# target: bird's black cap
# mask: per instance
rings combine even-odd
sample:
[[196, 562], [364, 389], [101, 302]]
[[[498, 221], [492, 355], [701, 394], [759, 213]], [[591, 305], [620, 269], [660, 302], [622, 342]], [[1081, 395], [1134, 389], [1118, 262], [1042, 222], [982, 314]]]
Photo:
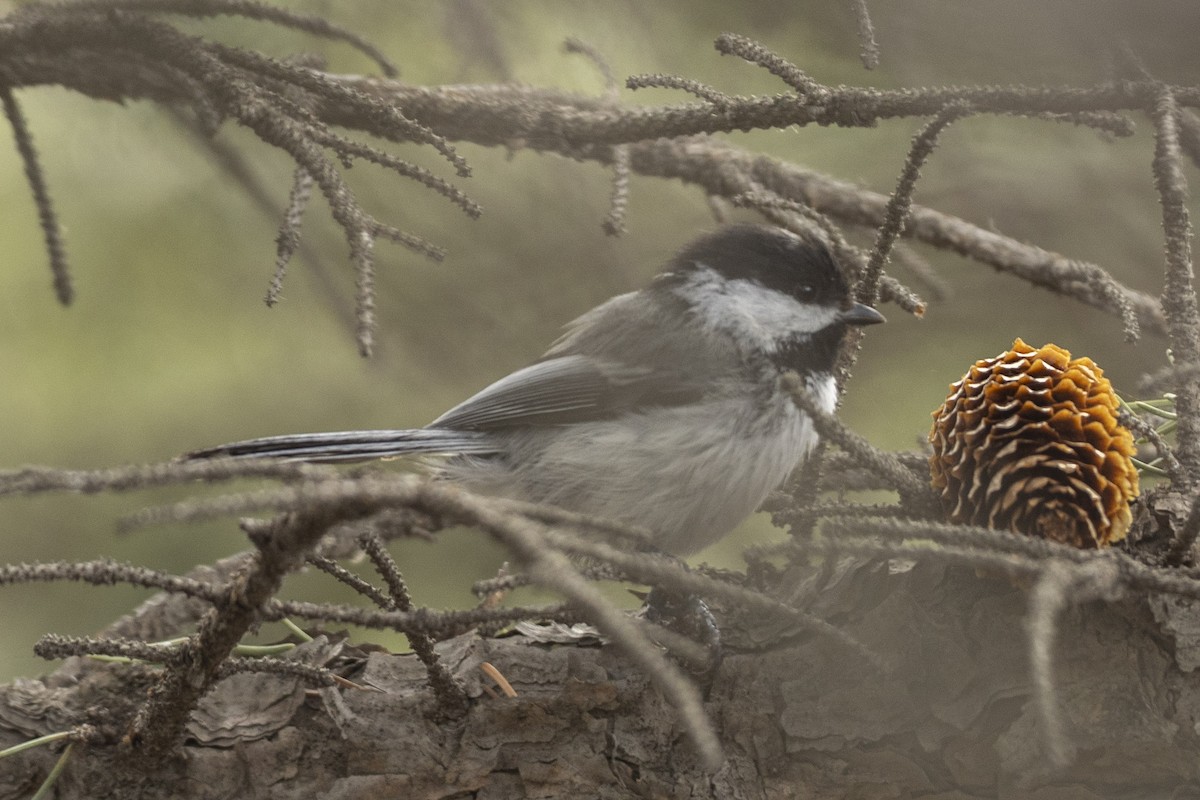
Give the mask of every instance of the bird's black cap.
[[849, 287], [845, 277], [826, 246], [816, 238], [803, 238], [773, 226], [745, 223], [725, 226], [692, 241], [673, 258], [665, 275], [681, 279], [694, 270], [707, 267], [727, 278], [748, 280], [814, 304], [837, 306], [844, 305], [849, 295]]

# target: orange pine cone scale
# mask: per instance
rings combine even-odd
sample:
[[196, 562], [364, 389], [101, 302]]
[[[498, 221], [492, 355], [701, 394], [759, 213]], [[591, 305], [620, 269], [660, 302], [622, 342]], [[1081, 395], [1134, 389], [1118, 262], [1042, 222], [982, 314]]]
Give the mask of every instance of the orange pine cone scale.
[[1132, 521], [1130, 504], [1138, 494], [1138, 475], [1132, 461], [1135, 450], [1132, 434], [1118, 422], [1118, 400], [1102, 370], [1089, 358], [1072, 359], [1069, 352], [1050, 343], [1038, 350], [1017, 339], [1009, 352], [976, 362], [965, 377], [952, 385], [945, 403], [933, 413], [931, 476], [952, 521], [1027, 534], [1083, 548], [1100, 548], [1124, 539]]

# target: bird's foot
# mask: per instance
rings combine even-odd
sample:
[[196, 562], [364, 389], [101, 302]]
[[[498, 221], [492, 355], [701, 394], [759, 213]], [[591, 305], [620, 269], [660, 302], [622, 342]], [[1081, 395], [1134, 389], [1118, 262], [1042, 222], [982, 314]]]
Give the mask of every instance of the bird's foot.
[[708, 652], [707, 664], [696, 673], [707, 694], [722, 660], [721, 636], [719, 627], [715, 618], [704, 601], [696, 595], [680, 593], [656, 587], [651, 590], [645, 601], [645, 619], [701, 644]]

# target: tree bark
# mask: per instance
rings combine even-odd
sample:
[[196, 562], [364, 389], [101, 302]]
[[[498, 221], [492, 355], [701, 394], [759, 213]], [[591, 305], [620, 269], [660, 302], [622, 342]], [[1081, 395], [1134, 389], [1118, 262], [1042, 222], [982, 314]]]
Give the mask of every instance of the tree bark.
[[[1200, 684], [1193, 671], [1200, 662], [1194, 611], [1180, 601], [1141, 596], [1068, 608], [1061, 616], [1053, 648], [1054, 701], [1061, 713], [1069, 766], [1053, 766], [1028, 654], [1028, 589], [1001, 577], [927, 563], [845, 560], [805, 576], [800, 590], [813, 599], [812, 610], [841, 627], [881, 657], [882, 669], [831, 638], [748, 625], [734, 615], [724, 618], [727, 651], [709, 692], [708, 710], [719, 730], [728, 760], [716, 774], [705, 773], [667, 705], [645, 677], [607, 646], [535, 644], [521, 636], [486, 640], [469, 634], [437, 646], [473, 697], [468, 713], [452, 720], [439, 716], [424, 669], [414, 656], [371, 652], [344, 674], [356, 682], [382, 691], [307, 688], [297, 678], [259, 674], [238, 675], [221, 682], [194, 713], [180, 757], [150, 772], [139, 771], [137, 753], [124, 743], [78, 745], [57, 785], [60, 797], [349, 798], [711, 797], [716, 798], [1049, 798], [1200, 797]], [[0, 746], [89, 721], [101, 725], [122, 719], [142, 696], [150, 676], [144, 667], [71, 661], [46, 679], [18, 681], [0, 691]], [[28, 796], [58, 755], [41, 747], [0, 761], [0, 798]], [[309, 660], [350, 663], [346, 650], [321, 638], [299, 649]], [[494, 665], [515, 688], [516, 698], [485, 694], [484, 660]], [[754, 641], [788, 642], [752, 652]]]

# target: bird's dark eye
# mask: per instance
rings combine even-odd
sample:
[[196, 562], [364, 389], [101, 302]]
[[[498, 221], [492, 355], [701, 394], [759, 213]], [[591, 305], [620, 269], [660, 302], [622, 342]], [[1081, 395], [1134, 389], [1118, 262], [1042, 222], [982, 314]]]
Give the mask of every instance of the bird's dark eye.
[[817, 293], [816, 287], [810, 284], [800, 284], [795, 287], [794, 292], [796, 298], [802, 301], [807, 302], [814, 300]]

